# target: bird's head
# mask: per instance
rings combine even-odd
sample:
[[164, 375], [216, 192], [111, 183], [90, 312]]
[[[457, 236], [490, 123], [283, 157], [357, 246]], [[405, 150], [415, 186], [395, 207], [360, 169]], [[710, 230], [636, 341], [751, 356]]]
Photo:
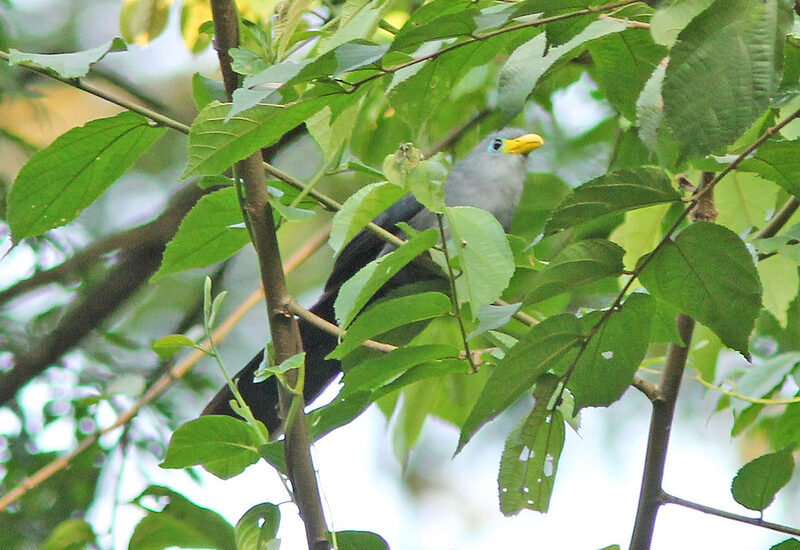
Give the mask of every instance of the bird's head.
[[491, 134], [481, 143], [483, 149], [488, 153], [509, 154], [520, 155], [524, 156], [543, 145], [544, 141], [540, 135], [533, 133], [526, 133], [520, 129], [511, 127], [502, 129]]

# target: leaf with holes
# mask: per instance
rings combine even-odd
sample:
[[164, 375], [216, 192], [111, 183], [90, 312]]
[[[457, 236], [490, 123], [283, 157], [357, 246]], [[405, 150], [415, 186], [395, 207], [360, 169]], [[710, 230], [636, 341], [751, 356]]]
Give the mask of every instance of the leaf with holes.
[[551, 317], [533, 327], [521, 337], [517, 344], [508, 351], [505, 356], [492, 370], [486, 383], [462, 428], [457, 452], [461, 450], [478, 429], [513, 403], [527, 390], [531, 387], [540, 375], [549, 370], [557, 372], [564, 369], [575, 356], [578, 347], [584, 337], [580, 321], [570, 314], [560, 314]]
[[533, 410], [511, 433], [507, 439], [502, 454], [498, 479], [500, 506], [502, 513], [507, 516], [513, 515], [524, 509], [547, 512], [560, 456], [564, 444], [565, 434], [564, 420], [560, 411], [548, 409], [551, 399], [558, 387], [558, 378], [554, 376], [540, 377], [534, 392], [536, 400]]
[[[619, 399], [632, 382], [633, 376], [644, 357], [648, 347], [651, 326], [657, 302], [651, 297], [645, 294], [631, 294], [619, 310], [613, 312], [590, 341], [567, 381], [567, 386], [574, 396], [576, 408], [591, 406], [607, 406]], [[594, 312], [582, 318], [588, 329], [601, 319], [605, 312]]]

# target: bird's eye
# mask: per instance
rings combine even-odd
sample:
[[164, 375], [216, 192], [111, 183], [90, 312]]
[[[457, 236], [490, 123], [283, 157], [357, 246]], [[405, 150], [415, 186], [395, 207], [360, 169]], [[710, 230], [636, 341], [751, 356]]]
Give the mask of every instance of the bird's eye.
[[499, 151], [501, 148], [503, 144], [503, 140], [500, 138], [495, 138], [491, 143], [489, 146], [489, 151]]

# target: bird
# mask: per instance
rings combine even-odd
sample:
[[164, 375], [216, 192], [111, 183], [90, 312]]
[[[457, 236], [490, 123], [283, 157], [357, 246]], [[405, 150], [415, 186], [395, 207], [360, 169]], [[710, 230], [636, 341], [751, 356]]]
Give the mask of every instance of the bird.
[[[507, 127], [489, 134], [464, 158], [454, 163], [444, 185], [445, 203], [449, 206], [471, 206], [490, 211], [506, 232], [510, 231], [514, 215], [522, 193], [527, 172], [527, 155], [545, 143], [540, 135], [526, 132], [518, 128]], [[322, 294], [309, 311], [335, 324], [334, 302], [342, 284], [373, 260], [395, 248], [367, 229], [360, 232], [342, 249], [335, 262]], [[298, 319], [300, 334], [306, 358], [304, 397], [308, 405], [341, 373], [340, 361], [325, 358], [338, 345], [338, 337], [302, 319]], [[281, 425], [278, 409], [278, 382], [274, 376], [255, 384], [252, 376], [262, 363], [264, 351], [260, 350], [236, 376], [239, 391], [256, 419], [264, 423], [271, 435], [279, 433]], [[372, 221], [402, 239], [406, 234], [396, 225], [403, 221], [418, 231], [437, 226], [436, 216], [409, 194], [403, 197]], [[401, 286], [438, 277], [430, 268], [411, 262], [392, 278], [373, 296], [374, 300]], [[237, 416], [231, 408], [232, 392], [225, 385], [202, 411], [202, 416], [215, 414]]]

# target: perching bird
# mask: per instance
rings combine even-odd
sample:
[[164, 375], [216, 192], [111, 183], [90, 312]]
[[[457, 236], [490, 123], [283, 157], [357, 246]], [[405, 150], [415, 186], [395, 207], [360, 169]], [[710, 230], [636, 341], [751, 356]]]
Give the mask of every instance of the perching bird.
[[[454, 164], [445, 184], [445, 203], [450, 206], [473, 206], [489, 211], [496, 217], [507, 232], [510, 228], [522, 192], [526, 173], [526, 157], [529, 152], [543, 145], [543, 139], [538, 134], [528, 134], [517, 128], [505, 128], [491, 134], [479, 143], [468, 156]], [[321, 297], [310, 311], [331, 322], [335, 322], [333, 305], [341, 285], [372, 260], [393, 249], [369, 230], [362, 230], [345, 246], [336, 260]], [[300, 319], [299, 326], [306, 358], [304, 397], [307, 403], [315, 399], [341, 371], [340, 361], [324, 358], [338, 345], [337, 337]], [[253, 375], [263, 361], [263, 349], [236, 375], [240, 392], [256, 418], [262, 421], [272, 434], [279, 428], [277, 380], [272, 377], [260, 383], [253, 383]], [[408, 194], [376, 218], [374, 223], [403, 238], [404, 234], [395, 224], [406, 221], [414, 229], [421, 230], [436, 226], [436, 216]], [[386, 283], [373, 298], [377, 298], [403, 285], [436, 277], [430, 270], [412, 262]], [[228, 405], [233, 396], [226, 385], [203, 410], [203, 415], [214, 414], [236, 415]]]

